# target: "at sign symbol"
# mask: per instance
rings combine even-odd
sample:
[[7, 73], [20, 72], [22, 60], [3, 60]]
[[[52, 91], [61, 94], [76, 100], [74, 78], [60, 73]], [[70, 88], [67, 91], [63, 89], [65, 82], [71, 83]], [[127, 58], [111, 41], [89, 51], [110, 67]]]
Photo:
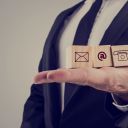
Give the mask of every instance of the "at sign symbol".
[[99, 52], [98, 54], [98, 58], [101, 62], [102, 61], [107, 58], [107, 56], [105, 52]]

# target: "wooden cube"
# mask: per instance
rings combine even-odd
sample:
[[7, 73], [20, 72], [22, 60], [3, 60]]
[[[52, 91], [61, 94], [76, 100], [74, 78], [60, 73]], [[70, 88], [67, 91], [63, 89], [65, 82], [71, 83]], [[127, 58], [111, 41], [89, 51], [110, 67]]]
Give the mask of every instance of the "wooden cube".
[[66, 67], [69, 68], [81, 68], [92, 67], [92, 47], [88, 46], [73, 45], [73, 46], [68, 47], [66, 53], [67, 54], [66, 57], [67, 57], [66, 60]]
[[120, 45], [116, 46], [111, 46], [112, 53], [113, 63], [114, 67], [117, 67], [128, 66], [128, 45]]
[[110, 45], [103, 45], [99, 46], [93, 46], [93, 66], [96, 67], [101, 67], [112, 66], [112, 62]]

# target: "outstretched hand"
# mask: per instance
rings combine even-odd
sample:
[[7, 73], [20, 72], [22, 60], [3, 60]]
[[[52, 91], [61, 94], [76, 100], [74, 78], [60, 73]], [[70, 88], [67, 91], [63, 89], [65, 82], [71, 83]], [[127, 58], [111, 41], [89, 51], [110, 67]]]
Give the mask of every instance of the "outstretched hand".
[[61, 83], [63, 82], [72, 83], [85, 86], [87, 85], [96, 89], [108, 92], [117, 93], [121, 94], [124, 93], [128, 93], [128, 68], [120, 68], [108, 67], [104, 67], [99, 69], [93, 68], [86, 68], [70, 69], [66, 69], [64, 68], [55, 70], [45, 71], [38, 73], [34, 78], [34, 82], [39, 84], [46, 83], [58, 82]]

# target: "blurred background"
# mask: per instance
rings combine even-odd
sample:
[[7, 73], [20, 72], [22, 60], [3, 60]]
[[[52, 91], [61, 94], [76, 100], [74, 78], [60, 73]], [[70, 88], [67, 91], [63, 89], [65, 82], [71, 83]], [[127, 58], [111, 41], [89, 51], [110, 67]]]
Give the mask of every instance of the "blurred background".
[[38, 66], [43, 50], [43, 46], [48, 33], [57, 15], [63, 10], [79, 2], [81, 0], [65, 0], [63, 1], [57, 0], [5, 0], [0, 0], [0, 128], [20, 128], [22, 118], [23, 108], [25, 102], [30, 93], [30, 88], [33, 81], [34, 76], [37, 72]]

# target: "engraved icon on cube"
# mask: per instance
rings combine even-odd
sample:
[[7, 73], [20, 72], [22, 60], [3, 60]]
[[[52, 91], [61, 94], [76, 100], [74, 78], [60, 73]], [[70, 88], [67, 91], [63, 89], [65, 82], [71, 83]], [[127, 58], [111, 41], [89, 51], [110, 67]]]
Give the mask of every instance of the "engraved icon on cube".
[[102, 51], [98, 53], [98, 58], [100, 61], [104, 61], [102, 60], [107, 59], [107, 54], [104, 52]]
[[89, 53], [87, 52], [75, 52], [75, 62], [89, 62]]
[[128, 50], [118, 50], [120, 51], [115, 51], [114, 50], [113, 55], [117, 55], [118, 57], [118, 61], [127, 61], [128, 59]]
[[69, 68], [81, 68], [92, 67], [92, 47], [88, 46], [73, 45], [69, 47], [68, 46], [66, 53], [67, 54], [66, 57], [66, 67]]
[[93, 67], [99, 67], [97, 68], [101, 67], [112, 66], [112, 61], [111, 56], [110, 45], [102, 45], [98, 46], [93, 46]]
[[117, 46], [111, 46], [112, 52], [113, 63], [114, 67], [128, 66], [128, 45], [119, 45]]

